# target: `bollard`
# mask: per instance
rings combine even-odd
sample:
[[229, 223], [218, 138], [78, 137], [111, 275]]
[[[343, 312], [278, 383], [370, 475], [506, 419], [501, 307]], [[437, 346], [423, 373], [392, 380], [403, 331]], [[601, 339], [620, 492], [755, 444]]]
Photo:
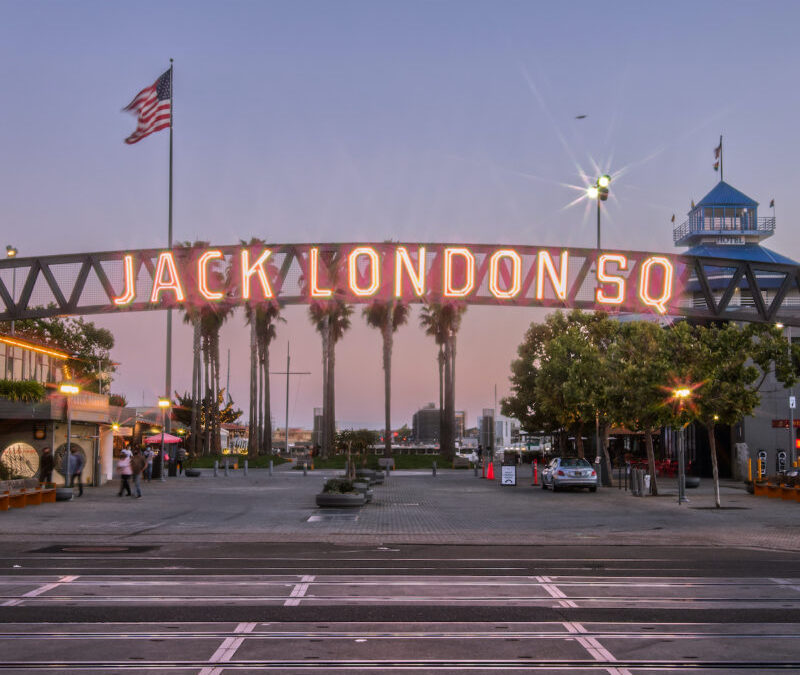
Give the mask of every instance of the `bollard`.
[[437, 464], [435, 460], [432, 464], [432, 475], [435, 477], [437, 474]]
[[218, 460], [216, 460], [214, 461], [213, 470], [213, 476], [216, 477], [217, 477], [218, 473], [219, 464]]
[[270, 460], [269, 463], [269, 476], [273, 476], [273, 460]]
[[748, 458], [748, 479], [751, 483], [753, 481], [752, 470], [752, 458]]
[[225, 459], [224, 470], [224, 474], [227, 478], [229, 475], [229, 463], [227, 458]]
[[761, 460], [759, 457], [757, 460], [757, 478], [760, 482], [762, 478], [762, 465]]
[[244, 476], [247, 476], [248, 474], [248, 461], [246, 458], [244, 461], [244, 466], [243, 470], [244, 472]]
[[534, 486], [538, 484], [538, 460], [534, 458], [533, 463], [533, 484]]
[[307, 462], [304, 462], [303, 467], [303, 475], [306, 476], [307, 476], [307, 472], [308, 466]]
[[478, 477], [478, 466], [476, 463], [474, 466], [474, 476], [477, 477]]

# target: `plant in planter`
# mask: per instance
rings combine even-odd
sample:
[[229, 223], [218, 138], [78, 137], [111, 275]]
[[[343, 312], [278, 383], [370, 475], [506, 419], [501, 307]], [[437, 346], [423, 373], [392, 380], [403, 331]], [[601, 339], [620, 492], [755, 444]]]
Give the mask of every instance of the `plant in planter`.
[[362, 506], [366, 501], [366, 495], [355, 488], [353, 482], [345, 478], [333, 478], [326, 481], [322, 492], [316, 495], [316, 502], [319, 507], [339, 507]]

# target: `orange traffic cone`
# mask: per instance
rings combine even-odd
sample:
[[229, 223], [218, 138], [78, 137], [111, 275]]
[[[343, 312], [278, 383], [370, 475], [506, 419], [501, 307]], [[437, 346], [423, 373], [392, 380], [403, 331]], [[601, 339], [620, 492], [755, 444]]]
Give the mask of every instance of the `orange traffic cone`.
[[489, 461], [487, 474], [486, 478], [490, 480], [494, 480], [494, 476], [493, 463]]

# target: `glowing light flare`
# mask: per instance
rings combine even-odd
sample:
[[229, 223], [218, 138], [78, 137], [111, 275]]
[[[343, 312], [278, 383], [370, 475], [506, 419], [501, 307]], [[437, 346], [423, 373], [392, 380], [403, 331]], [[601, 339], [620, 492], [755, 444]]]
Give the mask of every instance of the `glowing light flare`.
[[[380, 286], [380, 259], [376, 250], [370, 247], [359, 247], [352, 250], [348, 258], [349, 282], [349, 287], [352, 293], [360, 297], [366, 297], [374, 295], [378, 290]], [[370, 261], [369, 267], [370, 269], [371, 281], [369, 286], [365, 288], [359, 286], [358, 260], [360, 256], [367, 256]]]
[[[660, 256], [651, 256], [644, 261], [641, 267], [639, 286], [639, 297], [645, 305], [653, 307], [661, 314], [666, 314], [668, 301], [672, 298], [674, 270], [672, 264], [667, 258]], [[650, 289], [654, 267], [657, 272], [660, 268], [661, 274], [658, 280], [660, 287], [660, 295], [656, 296], [651, 295]]]
[[596, 302], [603, 304], [617, 305], [623, 303], [625, 296], [625, 286], [626, 282], [624, 277], [620, 276], [611, 275], [606, 272], [606, 266], [608, 262], [615, 263], [619, 270], [626, 270], [628, 262], [626, 256], [619, 254], [603, 254], [598, 257], [597, 278], [598, 282], [602, 284], [613, 284], [616, 288], [616, 295], [610, 296], [605, 294], [605, 287], [598, 287], [596, 290]]
[[[490, 258], [489, 281], [489, 290], [497, 299], [511, 299], [517, 296], [521, 289], [521, 273], [522, 261], [519, 255], [516, 251], [509, 249], [500, 249], [493, 254]], [[505, 290], [500, 288], [500, 281], [499, 277], [500, 273], [501, 263], [503, 259], [509, 260], [511, 265], [510, 282]]]
[[251, 266], [249, 262], [249, 250], [243, 249], [241, 253], [242, 287], [243, 299], [250, 299], [251, 295], [250, 284], [251, 276], [256, 275], [258, 279], [264, 298], [273, 298], [273, 293], [265, 270], [263, 266], [271, 254], [271, 249], [264, 249], [260, 255]]
[[333, 289], [323, 289], [319, 288], [318, 281], [319, 251], [318, 247], [311, 247], [309, 254], [309, 282], [310, 294], [312, 298], [331, 298], [333, 294]]
[[69, 358], [69, 354], [55, 350], [46, 348], [9, 337], [0, 336], [0, 342], [11, 346], [18, 347], [41, 354], [50, 356], [58, 359], [65, 360]]
[[561, 300], [566, 300], [567, 292], [567, 281], [569, 254], [567, 250], [562, 250], [560, 254], [560, 263], [558, 272], [556, 272], [554, 261], [548, 251], [539, 251], [537, 258], [537, 274], [536, 297], [539, 300], [544, 299], [544, 294], [545, 272], [549, 279], [557, 297]]
[[218, 250], [211, 250], [206, 252], [199, 258], [197, 263], [198, 267], [198, 290], [203, 297], [212, 301], [222, 299], [225, 293], [210, 290], [208, 286], [208, 263], [213, 260], [223, 258], [223, 253]]
[[72, 383], [62, 383], [59, 388], [59, 391], [63, 394], [68, 395], [72, 395], [76, 394], [80, 392], [80, 387]]
[[[186, 299], [181, 285], [176, 266], [174, 257], [171, 252], [162, 252], [159, 256], [154, 277], [154, 283], [151, 295], [150, 302], [155, 303], [159, 302], [159, 296], [164, 291], [171, 291], [175, 293], [175, 298], [178, 302], [182, 302]], [[164, 281], [164, 274], [166, 271], [168, 275], [168, 279]]]
[[589, 199], [593, 200], [598, 199], [599, 191], [597, 186], [591, 186], [586, 189], [586, 194]]
[[132, 255], [125, 255], [123, 259], [124, 271], [124, 292], [122, 296], [113, 298], [114, 304], [120, 306], [130, 304], [135, 298], [134, 259]]
[[[474, 256], [470, 250], [466, 248], [445, 248], [444, 253], [444, 286], [443, 295], [446, 297], [466, 297], [473, 290], [475, 275], [475, 260]], [[454, 269], [454, 257], [459, 257], [464, 261], [465, 269], [463, 277], [463, 285], [459, 288], [453, 288], [454, 281], [453, 277]]]
[[402, 277], [404, 268], [415, 294], [421, 298], [425, 293], [425, 258], [426, 254], [425, 247], [418, 247], [417, 260], [418, 270], [415, 270], [406, 247], [398, 246], [395, 252], [395, 297], [399, 298], [403, 296], [403, 288]]
[[159, 398], [158, 403], [158, 407], [163, 408], [168, 408], [172, 405], [170, 399], [166, 398]]

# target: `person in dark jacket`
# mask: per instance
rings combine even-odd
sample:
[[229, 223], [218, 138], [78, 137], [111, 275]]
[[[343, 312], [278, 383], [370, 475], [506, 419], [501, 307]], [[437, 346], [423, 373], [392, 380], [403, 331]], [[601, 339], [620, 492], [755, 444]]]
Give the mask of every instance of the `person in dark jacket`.
[[44, 483], [52, 483], [52, 474], [54, 467], [54, 459], [50, 447], [45, 447], [42, 451], [40, 460], [39, 477], [39, 482]]
[[79, 489], [79, 497], [83, 495], [83, 487], [81, 477], [82, 471], [84, 467], [85, 461], [84, 457], [77, 446], [72, 446], [69, 461], [68, 463], [70, 476], [70, 487], [73, 487], [76, 481]]

